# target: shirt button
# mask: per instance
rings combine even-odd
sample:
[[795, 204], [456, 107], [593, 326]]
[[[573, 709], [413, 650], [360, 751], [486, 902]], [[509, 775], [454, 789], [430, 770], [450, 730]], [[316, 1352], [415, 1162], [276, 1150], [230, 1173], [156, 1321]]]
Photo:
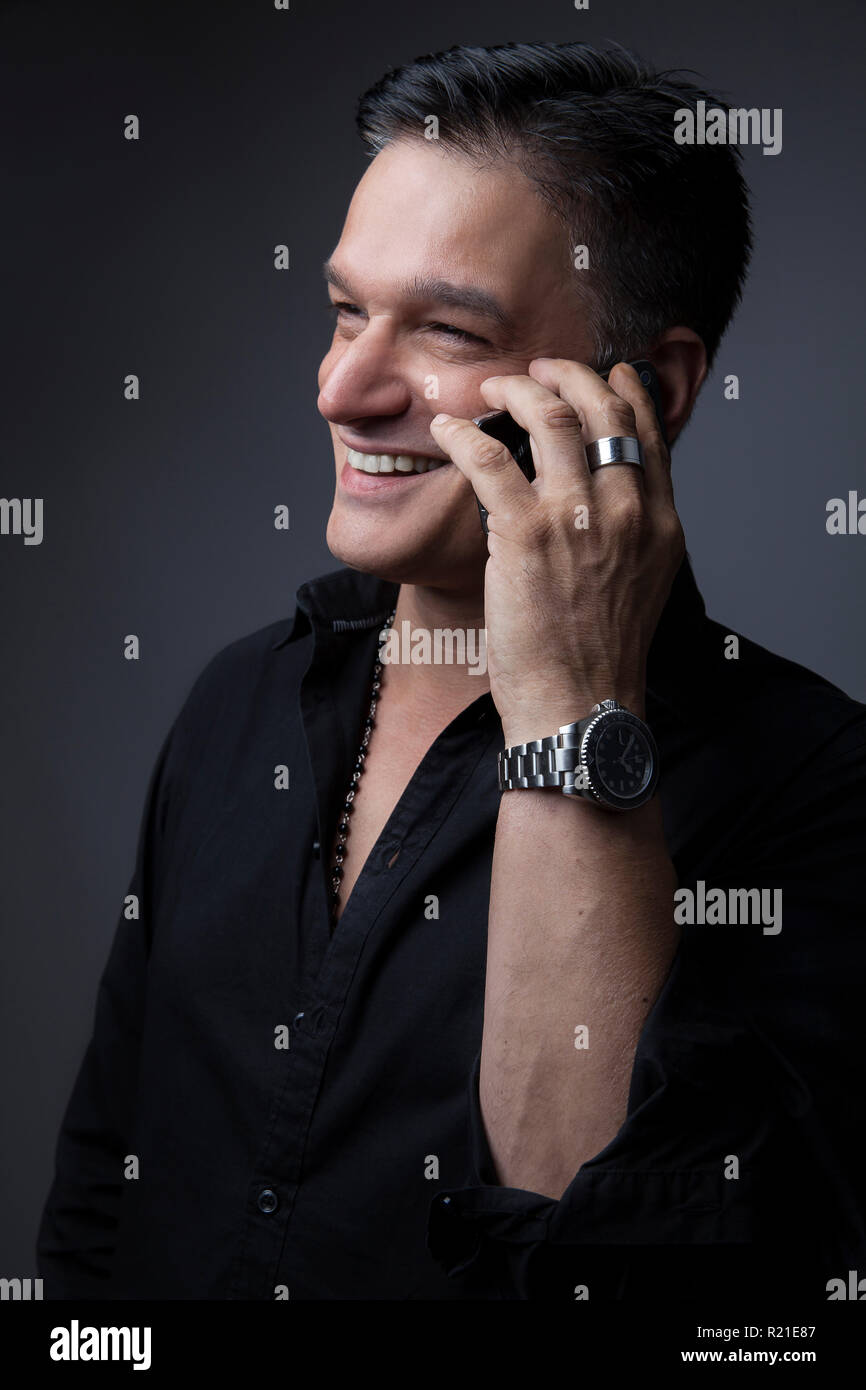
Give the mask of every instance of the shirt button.
[[304, 1017], [305, 1015], [304, 1011], [299, 1011], [294, 1017], [293, 1022], [293, 1026], [298, 1026], [300, 1022]]
[[278, 1203], [278, 1199], [274, 1191], [270, 1189], [263, 1189], [259, 1194], [257, 1203], [260, 1210], [265, 1213], [270, 1213], [277, 1209]]
[[318, 858], [320, 853], [320, 843], [318, 840], [314, 840], [312, 847], [312, 851], [315, 857]]

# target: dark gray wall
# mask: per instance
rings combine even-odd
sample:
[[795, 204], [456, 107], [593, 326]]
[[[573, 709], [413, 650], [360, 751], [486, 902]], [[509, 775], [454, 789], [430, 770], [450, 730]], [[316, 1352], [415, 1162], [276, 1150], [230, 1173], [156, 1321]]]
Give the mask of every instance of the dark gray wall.
[[[346, 202], [364, 163], [352, 126], [356, 96], [389, 66], [458, 42], [614, 37], [663, 66], [690, 66], [741, 105], [784, 109], [782, 154], [747, 153], [758, 245], [746, 300], [674, 460], [678, 501], [699, 582], [713, 615], [866, 698], [862, 611], [866, 537], [826, 535], [826, 499], [866, 487], [861, 445], [863, 388], [863, 12], [855, 1], [731, 0], [724, 5], [597, 0], [583, 13], [564, 0], [474, 0], [469, 19], [463, 1], [292, 4], [288, 14], [249, 0], [233, 5], [5, 5], [0, 22], [0, 79], [11, 183], [4, 200], [5, 353], [0, 496], [45, 498], [43, 545], [2, 536], [3, 1031], [2, 1275], [33, 1275], [35, 1226], [48, 1188], [57, 1128], [89, 1033], [95, 992], [133, 860], [144, 790], [157, 749], [196, 673], [222, 644], [292, 611], [297, 584], [335, 565], [322, 540], [334, 479], [329, 437], [315, 407], [315, 372], [329, 335], [319, 265], [337, 239]], [[120, 384], [128, 371], [142, 376], [141, 402], [124, 403]], [[142, 140], [125, 142], [120, 122], [129, 111], [141, 116]], [[291, 245], [292, 271], [273, 271], [273, 244]], [[141, 634], [142, 660], [122, 660], [122, 637]], [[289, 534], [273, 531], [275, 503], [291, 506]], [[722, 377], [739, 375], [741, 400], [723, 400]]]

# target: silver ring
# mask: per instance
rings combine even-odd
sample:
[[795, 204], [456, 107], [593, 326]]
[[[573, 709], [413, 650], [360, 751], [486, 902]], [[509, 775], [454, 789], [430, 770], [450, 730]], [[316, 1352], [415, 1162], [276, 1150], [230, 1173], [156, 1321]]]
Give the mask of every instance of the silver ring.
[[609, 464], [629, 464], [644, 470], [645, 466], [640, 441], [634, 437], [605, 437], [586, 445], [586, 456], [591, 473]]

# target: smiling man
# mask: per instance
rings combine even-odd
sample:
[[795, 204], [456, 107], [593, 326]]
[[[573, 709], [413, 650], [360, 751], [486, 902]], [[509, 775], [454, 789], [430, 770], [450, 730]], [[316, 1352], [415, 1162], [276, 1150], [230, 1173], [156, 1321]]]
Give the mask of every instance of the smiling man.
[[[705, 618], [675, 508], [667, 444], [680, 436], [740, 295], [750, 248], [748, 204], [735, 150], [677, 143], [674, 113], [713, 97], [673, 75], [656, 75], [623, 51], [538, 43], [448, 51], [390, 73], [362, 99], [358, 122], [371, 158], [325, 268], [335, 328], [317, 379], [337, 472], [327, 543], [343, 567], [300, 587], [294, 618], [232, 644], [201, 675], [165, 743], [150, 788], [132, 886], [141, 915], [120, 925], [100, 990], [94, 1034], [66, 1115], [40, 1237], [40, 1268], [49, 1296], [272, 1299], [683, 1299], [768, 1290], [813, 1300], [864, 1256], [861, 1141], [850, 1117], [864, 1077], [847, 1054], [856, 1035], [860, 943], [857, 871], [863, 832], [864, 709], [818, 677], [765, 651]], [[414, 633], [485, 633], [487, 666], [386, 659], [384, 638], [403, 623]], [[474, 420], [505, 410], [530, 436], [534, 479]], [[747, 915], [711, 916], [714, 889], [731, 903], [778, 902], [772, 935]], [[648, 357], [659, 381], [665, 430], [629, 358]], [[684, 891], [701, 904], [701, 922], [676, 909]]]

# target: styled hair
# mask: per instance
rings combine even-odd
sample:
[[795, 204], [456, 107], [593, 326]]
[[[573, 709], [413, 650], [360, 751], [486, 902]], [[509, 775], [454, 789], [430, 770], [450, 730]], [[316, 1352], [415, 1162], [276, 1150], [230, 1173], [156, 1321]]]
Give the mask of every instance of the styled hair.
[[581, 42], [539, 42], [479, 47], [457, 46], [388, 71], [359, 101], [356, 125], [371, 157], [393, 141], [425, 137], [431, 115], [438, 119], [438, 145], [480, 165], [505, 159], [518, 166], [561, 220], [573, 247], [587, 246], [589, 267], [576, 273], [594, 341], [597, 370], [646, 351], [666, 328], [682, 323], [702, 337], [710, 363], [739, 302], [752, 247], [748, 189], [741, 170], [742, 154], [735, 145], [679, 144], [674, 141], [675, 113], [702, 101], [727, 111], [727, 105], [674, 71], [656, 71], [618, 44], [601, 49]]

